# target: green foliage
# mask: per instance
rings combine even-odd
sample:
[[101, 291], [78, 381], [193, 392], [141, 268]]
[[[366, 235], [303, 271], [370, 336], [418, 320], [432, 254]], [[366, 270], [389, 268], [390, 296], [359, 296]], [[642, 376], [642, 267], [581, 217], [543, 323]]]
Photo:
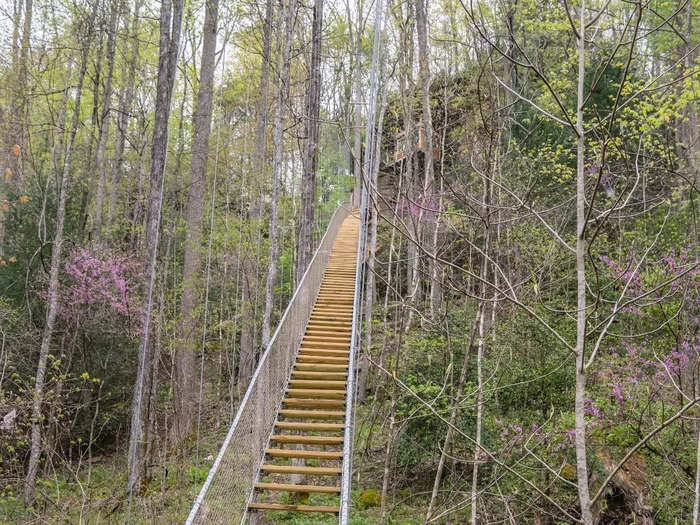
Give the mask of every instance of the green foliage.
[[376, 507], [380, 505], [381, 501], [381, 496], [380, 492], [374, 489], [368, 489], [361, 492], [358, 502], [360, 509], [364, 509], [372, 507]]

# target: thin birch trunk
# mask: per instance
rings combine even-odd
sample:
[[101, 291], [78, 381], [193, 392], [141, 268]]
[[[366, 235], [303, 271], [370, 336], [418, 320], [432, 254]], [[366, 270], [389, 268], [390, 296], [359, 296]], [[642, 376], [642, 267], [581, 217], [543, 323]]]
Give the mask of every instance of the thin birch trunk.
[[576, 359], [575, 386], [575, 443], [577, 466], [577, 484], [582, 521], [586, 525], [593, 525], [593, 520], [588, 481], [586, 438], [585, 403], [586, 372], [585, 365], [586, 309], [585, 241], [584, 234], [586, 221], [585, 202], [585, 176], [584, 155], [585, 141], [583, 117], [585, 66], [585, 2], [579, 7], [579, 25], [577, 42], [578, 52], [577, 117], [576, 123], [577, 141], [577, 171], [576, 202], [577, 222], [576, 255], [577, 288], [576, 343], [575, 349]]
[[[433, 133], [432, 114], [430, 103], [430, 88], [431, 84], [429, 34], [427, 6], [427, 0], [416, 0], [415, 4], [417, 36], [419, 55], [419, 80], [421, 92], [423, 130], [425, 135], [424, 146], [424, 173], [423, 189], [419, 214], [419, 227], [425, 230], [425, 234], [432, 244], [436, 234], [437, 226], [437, 221], [432, 224], [429, 220], [423, 225], [426, 213], [433, 213], [424, 208], [435, 208], [434, 199]], [[428, 262], [428, 273], [430, 277], [430, 314], [433, 318], [439, 309], [440, 285], [437, 278], [437, 264], [431, 256]], [[422, 237], [418, 236], [419, 243]]]
[[[354, 185], [352, 205], [359, 207], [360, 203], [362, 187], [362, 113], [361, 109], [362, 105], [361, 79], [362, 55], [361, 51], [362, 31], [362, 3], [360, 0], [357, 5], [357, 23], [355, 32], [350, 31], [350, 44], [353, 54], [353, 96], [354, 114], [353, 137], [353, 165]], [[351, 20], [348, 3], [348, 20]]]
[[[483, 379], [483, 365], [484, 347], [486, 335], [486, 295], [487, 291], [482, 284], [480, 312], [478, 329], [479, 337], [477, 345], [477, 407], [475, 437], [475, 444], [472, 470], [471, 509], [470, 525], [476, 525], [477, 521], [478, 469], [481, 456], [484, 390]], [[490, 264], [489, 260], [490, 254], [491, 229], [490, 224], [490, 209], [492, 188], [489, 177], [484, 179], [484, 187], [482, 217], [485, 228], [485, 234], [482, 257], [481, 283], [488, 281]]]

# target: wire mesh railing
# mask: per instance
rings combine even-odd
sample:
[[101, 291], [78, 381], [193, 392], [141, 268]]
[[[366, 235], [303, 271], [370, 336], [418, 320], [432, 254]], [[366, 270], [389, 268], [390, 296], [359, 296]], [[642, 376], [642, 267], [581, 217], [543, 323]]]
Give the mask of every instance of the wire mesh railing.
[[186, 525], [203, 524], [243, 523], [246, 518], [247, 505], [252, 495], [254, 485], [294, 361], [312, 311], [338, 231], [351, 210], [349, 205], [342, 205], [336, 210], [320, 243], [301, 281], [288, 305], [268, 346], [261, 358], [224, 441], [186, 521]]

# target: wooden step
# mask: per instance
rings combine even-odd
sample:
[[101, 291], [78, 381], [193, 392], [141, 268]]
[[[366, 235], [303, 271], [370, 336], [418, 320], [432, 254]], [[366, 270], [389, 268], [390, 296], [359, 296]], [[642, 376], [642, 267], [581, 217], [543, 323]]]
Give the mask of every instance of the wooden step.
[[346, 364], [335, 364], [313, 363], [300, 363], [298, 362], [294, 365], [296, 370], [301, 371], [316, 371], [343, 372], [347, 373], [348, 365]]
[[314, 311], [316, 311], [320, 308], [325, 309], [330, 309], [336, 311], [345, 311], [352, 310], [354, 302], [354, 300], [348, 299], [337, 299], [329, 297], [324, 297], [320, 298], [317, 298], [314, 304]]
[[297, 362], [312, 363], [337, 364], [348, 364], [348, 358], [338, 357], [321, 356], [307, 355], [297, 355]]
[[307, 337], [305, 337], [303, 342], [301, 348], [320, 349], [348, 349], [349, 343], [349, 339], [345, 341], [330, 341], [328, 340], [324, 341], [311, 339], [307, 339]]
[[333, 348], [319, 347], [314, 341], [309, 343], [305, 343], [300, 349], [300, 353], [311, 353], [319, 355], [326, 355], [330, 356], [334, 355], [338, 356], [343, 357], [348, 354], [350, 345], [349, 342], [344, 343], [344, 347], [337, 347]]
[[260, 468], [266, 472], [284, 474], [295, 474], [318, 475], [322, 476], [331, 475], [337, 475], [342, 472], [342, 468], [330, 467], [314, 467], [290, 465], [277, 465], [265, 464]]
[[344, 399], [346, 395], [346, 390], [316, 389], [287, 388], [286, 394], [291, 398], [304, 399]]
[[330, 348], [328, 349], [348, 347], [351, 337], [349, 333], [344, 334], [318, 335], [310, 334], [306, 333], [301, 344], [303, 345], [316, 348]]
[[307, 408], [342, 408], [345, 404], [344, 399], [309, 399], [288, 397], [283, 399], [282, 403], [288, 407]]
[[302, 505], [290, 504], [268, 503], [261, 503], [251, 502], [248, 507], [251, 510], [268, 510], [291, 511], [329, 513], [339, 513], [340, 508], [336, 506], [324, 506]]
[[342, 372], [347, 373], [348, 364], [344, 364], [346, 365], [315, 363], [301, 363], [297, 362], [295, 365], [295, 370], [302, 371], [314, 371], [319, 372], [323, 371], [334, 372]]
[[313, 459], [330, 460], [336, 460], [342, 458], [344, 452], [340, 451], [326, 451], [306, 450], [269, 448], [264, 452], [271, 457], [290, 458]]
[[352, 322], [352, 312], [334, 312], [322, 309], [318, 311], [313, 312], [310, 319], [313, 323], [317, 322], [336, 323], [350, 327]]
[[294, 492], [317, 493], [330, 493], [328, 494], [340, 493], [341, 488], [337, 486], [303, 485], [299, 484], [288, 484], [266, 483], [259, 483], [261, 482], [255, 484], [255, 488], [259, 490]]
[[309, 380], [293, 379], [289, 381], [289, 385], [294, 388], [302, 388], [325, 389], [345, 389], [347, 382], [345, 381], [319, 380]]
[[309, 332], [309, 328], [314, 328], [312, 327], [307, 327], [305, 337], [309, 337], [318, 341], [350, 341], [350, 328], [346, 328], [343, 330], [317, 330]]
[[305, 444], [314, 445], [337, 445], [343, 443], [343, 437], [327, 436], [315, 436], [293, 435], [288, 435], [272, 435], [269, 440], [279, 443]]
[[309, 328], [318, 329], [340, 329], [351, 330], [352, 326], [352, 315], [345, 318], [334, 315], [318, 315], [312, 317], [307, 325], [307, 331]]
[[322, 432], [341, 431], [344, 429], [344, 425], [340, 423], [310, 423], [298, 422], [276, 421], [274, 426], [281, 429], [292, 430], [317, 431]]
[[322, 338], [322, 337], [341, 338], [349, 340], [351, 336], [351, 327], [338, 327], [334, 329], [330, 327], [321, 327], [310, 325], [308, 325], [305, 333], [305, 337]]
[[352, 324], [352, 318], [353, 314], [352, 310], [344, 311], [337, 311], [324, 308], [314, 310], [311, 315], [310, 321], [314, 322], [318, 321], [336, 323], [342, 323], [349, 328]]
[[316, 349], [302, 348], [299, 354], [302, 355], [330, 356], [339, 357], [344, 357], [349, 355], [349, 349], [343, 350]]
[[311, 319], [307, 325], [307, 329], [311, 328], [318, 329], [340, 329], [351, 330], [351, 322], [352, 318], [345, 320], [326, 319], [318, 317], [315, 319]]
[[343, 372], [326, 372], [302, 371], [292, 370], [292, 377], [298, 379], [304, 380], [325, 379], [330, 380], [345, 381], [347, 378], [347, 373]]
[[325, 410], [308, 410], [286, 409], [281, 409], [278, 413], [282, 416], [290, 418], [323, 420], [334, 419], [344, 419], [345, 415], [345, 411]]

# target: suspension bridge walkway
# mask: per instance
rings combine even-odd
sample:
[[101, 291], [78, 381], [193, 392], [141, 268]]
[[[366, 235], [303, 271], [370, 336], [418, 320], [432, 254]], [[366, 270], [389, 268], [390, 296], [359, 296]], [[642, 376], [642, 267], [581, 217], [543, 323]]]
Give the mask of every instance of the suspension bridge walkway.
[[260, 361], [216, 459], [188, 517], [186, 524], [255, 523], [261, 512], [280, 510], [307, 513], [336, 513], [341, 524], [347, 524], [350, 500], [352, 426], [354, 388], [354, 368], [358, 320], [361, 261], [358, 252], [360, 229], [359, 211], [343, 204], [334, 214], [316, 252]]

